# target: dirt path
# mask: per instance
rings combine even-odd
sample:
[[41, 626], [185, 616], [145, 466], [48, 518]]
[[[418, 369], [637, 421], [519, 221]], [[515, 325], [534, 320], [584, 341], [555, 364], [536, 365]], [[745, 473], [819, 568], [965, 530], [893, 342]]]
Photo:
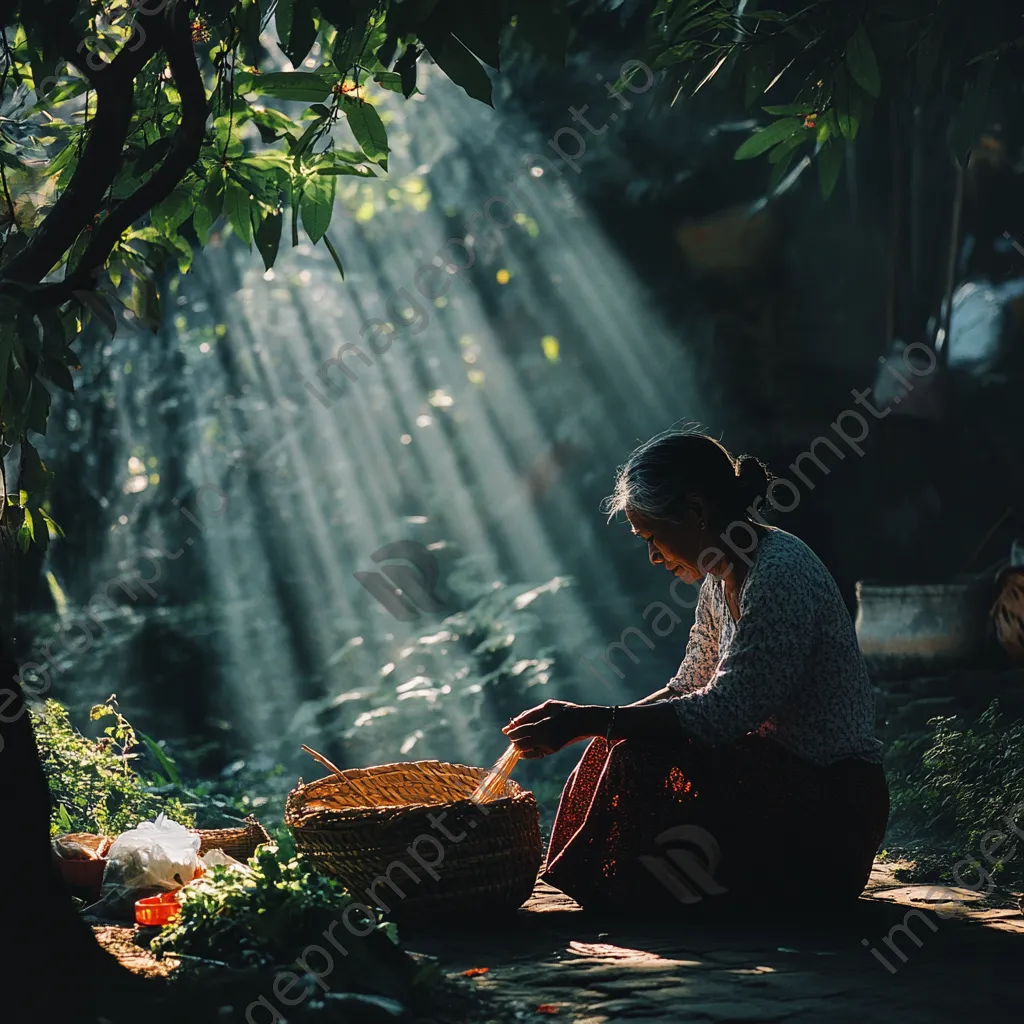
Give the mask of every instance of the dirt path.
[[[407, 947], [436, 957], [452, 977], [475, 969], [470, 981], [494, 1008], [495, 1016], [589, 1024], [692, 1021], [731, 1022], [819, 1021], [882, 1024], [970, 1020], [1019, 1020], [1020, 965], [1024, 951], [1024, 918], [1010, 900], [986, 900], [967, 890], [900, 885], [887, 867], [879, 867], [856, 911], [841, 919], [815, 923], [775, 920], [739, 925], [735, 923], [615, 924], [593, 919], [560, 893], [541, 883], [525, 908], [500, 930], [477, 927], [403, 934]], [[170, 961], [157, 961], [133, 943], [131, 928], [97, 928], [100, 941], [132, 971], [166, 975]]]

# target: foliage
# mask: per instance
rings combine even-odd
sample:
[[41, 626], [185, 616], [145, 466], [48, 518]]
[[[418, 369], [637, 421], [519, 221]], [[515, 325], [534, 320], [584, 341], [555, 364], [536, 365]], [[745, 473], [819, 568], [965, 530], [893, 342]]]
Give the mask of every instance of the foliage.
[[963, 5], [956, 0], [866, 0], [857, 3], [785, 2], [764, 6], [745, 0], [660, 0], [651, 21], [657, 68], [677, 68], [683, 83], [697, 91], [714, 77], [739, 83], [747, 109], [771, 101], [760, 108], [774, 119], [754, 132], [735, 153], [737, 160], [768, 154], [774, 187], [782, 180], [796, 154], [812, 150], [817, 161], [822, 192], [827, 196], [836, 184], [848, 146], [871, 124], [881, 103], [923, 104], [940, 115], [951, 154], [963, 167], [997, 95], [1018, 93], [1021, 67], [1019, 12], [1010, 5], [992, 0]]
[[[888, 840], [889, 852], [904, 852], [918, 861], [918, 873], [935, 874], [949, 880], [951, 870], [962, 857], [981, 859], [985, 848], [992, 849], [992, 840], [983, 848], [981, 841], [983, 834], [995, 830], [1009, 834], [1008, 816], [1014, 807], [1024, 801], [1024, 721], [1006, 722], [994, 700], [976, 722], [969, 726], [953, 716], [933, 719], [933, 733], [910, 748], [894, 752], [911, 763], [908, 769], [890, 774], [892, 812]], [[1011, 851], [1019, 846], [1012, 835], [995, 854], [997, 863], [992, 872], [1004, 883], [1024, 880], [1024, 856], [1013, 856]], [[918, 759], [914, 753], [923, 747]]]
[[138, 741], [135, 731], [117, 708], [116, 701], [112, 696], [106, 703], [94, 706], [89, 717], [94, 720], [113, 718], [100, 739], [89, 739], [72, 726], [66, 707], [53, 700], [47, 700], [42, 708], [31, 712], [36, 738], [53, 805], [51, 833], [80, 832], [116, 835], [163, 811], [172, 819], [188, 826], [194, 823], [193, 815], [178, 798], [157, 792], [148, 780], [135, 771], [131, 764]]
[[[302, 703], [291, 722], [282, 756], [302, 742], [323, 752], [341, 767], [383, 762], [433, 758], [489, 767], [505, 748], [500, 728], [514, 715], [549, 698], [557, 678], [561, 697], [573, 698], [564, 689], [569, 674], [559, 674], [560, 652], [550, 641], [558, 626], [552, 596], [573, 583], [568, 577], [556, 577], [540, 585], [512, 585], [484, 574], [475, 559], [463, 556], [445, 571], [446, 600], [456, 609], [442, 620], [425, 624], [382, 665], [362, 637], [345, 645], [331, 661], [339, 687], [330, 686], [326, 697]], [[572, 759], [580, 752], [572, 747], [564, 756], [520, 762], [514, 778], [536, 794], [544, 822], [551, 820]]]
[[1, 509], [22, 543], [45, 546], [54, 528], [44, 508], [50, 479], [27, 435], [46, 433], [51, 387], [73, 390], [78, 359], [71, 347], [85, 324], [95, 319], [113, 334], [120, 316], [155, 330], [161, 315], [161, 282], [169, 271], [188, 271], [195, 245], [205, 246], [215, 231], [225, 229], [257, 249], [268, 268], [275, 263], [287, 215], [293, 246], [303, 233], [316, 245], [321, 239], [342, 272], [342, 257], [328, 237], [338, 176], [374, 177], [387, 170], [389, 144], [378, 102], [387, 91], [410, 97], [416, 90], [418, 61], [427, 57], [472, 97], [491, 103], [491, 83], [486, 68], [499, 68], [502, 36], [516, 20], [516, 35], [538, 54], [561, 56], [566, 40], [565, 3], [512, 0], [479, 5], [467, 0], [120, 0], [88, 5], [71, 0], [37, 0], [4, 5], [0, 108], [0, 458], [20, 446], [20, 473]]
[[[399, 949], [396, 925], [377, 921], [334, 880], [314, 872], [289, 848], [265, 846], [249, 861], [249, 873], [219, 866], [181, 891], [182, 912], [151, 944], [156, 953], [176, 953], [217, 961], [235, 968], [270, 968], [293, 963], [311, 943], [322, 940], [326, 929], [348, 954], [337, 953], [330, 979], [331, 989], [367, 991], [403, 1001], [436, 979], [436, 973], [419, 967]], [[323, 970], [320, 960], [314, 970]]]
[[556, 650], [543, 644], [543, 620], [530, 605], [572, 583], [559, 576], [541, 585], [510, 585], [500, 580], [482, 581], [471, 558], [459, 559], [446, 575], [446, 586], [459, 610], [425, 627], [381, 667], [361, 642], [343, 647], [333, 666], [340, 679], [360, 678], [381, 680], [379, 686], [330, 695], [321, 700], [305, 702], [290, 728], [306, 742], [318, 735], [333, 747], [340, 740], [345, 746], [345, 759], [358, 764], [373, 759], [440, 756], [450, 759], [452, 726], [466, 744], [459, 756], [477, 756], [478, 739], [489, 749], [488, 729], [500, 741], [498, 729], [511, 715], [545, 699], [556, 661]]

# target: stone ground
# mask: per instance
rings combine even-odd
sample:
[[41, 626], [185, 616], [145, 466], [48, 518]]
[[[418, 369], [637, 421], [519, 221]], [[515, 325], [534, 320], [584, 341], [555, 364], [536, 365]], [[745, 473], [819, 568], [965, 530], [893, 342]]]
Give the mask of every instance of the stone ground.
[[[541, 1020], [547, 1017], [573, 1024], [690, 1021], [728, 1022], [823, 1021], [879, 1024], [970, 1020], [1005, 1021], [1021, 1019], [1020, 968], [1024, 951], [1024, 919], [1013, 898], [981, 896], [965, 889], [902, 885], [894, 879], [892, 865], [877, 865], [866, 894], [848, 916], [813, 923], [776, 917], [749, 922], [680, 919], [673, 924], [595, 920], [562, 894], [541, 883], [524, 909], [504, 925], [402, 933], [406, 947], [436, 957], [450, 976], [466, 975], [503, 1019]], [[131, 928], [97, 928], [99, 940], [130, 968], [141, 973], [164, 973], [168, 968], [133, 944]], [[884, 940], [891, 934], [895, 952]]]

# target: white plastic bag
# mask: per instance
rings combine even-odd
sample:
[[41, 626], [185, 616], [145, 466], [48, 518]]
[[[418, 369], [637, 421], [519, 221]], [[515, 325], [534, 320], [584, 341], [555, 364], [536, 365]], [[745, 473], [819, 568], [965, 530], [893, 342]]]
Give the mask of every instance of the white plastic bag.
[[251, 870], [247, 865], [228, 855], [222, 850], [218, 848], [213, 848], [200, 858], [203, 865], [207, 870], [217, 866], [223, 866], [231, 870], [246, 874], [252, 874]]
[[167, 890], [176, 889], [191, 881], [200, 867], [199, 850], [202, 838], [161, 813], [154, 822], [144, 822], [117, 837], [107, 853], [107, 865], [104, 872], [103, 885], [129, 889], [156, 887]]

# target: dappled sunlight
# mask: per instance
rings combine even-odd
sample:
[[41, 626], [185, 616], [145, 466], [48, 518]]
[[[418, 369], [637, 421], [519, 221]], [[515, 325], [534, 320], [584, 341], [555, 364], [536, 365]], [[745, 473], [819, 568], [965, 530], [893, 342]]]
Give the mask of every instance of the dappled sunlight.
[[[346, 278], [321, 246], [285, 249], [272, 272], [233, 238], [213, 239], [178, 288], [177, 304], [158, 341], [184, 352], [181, 426], [171, 439], [154, 436], [157, 417], [139, 423], [121, 411], [119, 432], [130, 453], [174, 443], [184, 480], [222, 487], [231, 507], [210, 528], [189, 572], [206, 588], [219, 642], [215, 654], [235, 728], [256, 747], [281, 741], [330, 743], [366, 733], [358, 756], [380, 760], [434, 756], [487, 765], [501, 749], [499, 729], [517, 708], [497, 704], [476, 678], [430, 676], [449, 654], [429, 629], [456, 608], [395, 620], [352, 578], [381, 546], [405, 538], [435, 552], [443, 595], [460, 557], [477, 580], [505, 579], [526, 586], [509, 611], [531, 616], [530, 636], [560, 652], [552, 669], [537, 652], [518, 648], [510, 680], [531, 686], [526, 700], [573, 694], [603, 703], [623, 699], [630, 691], [609, 676], [600, 694], [574, 663], [582, 653], [594, 658], [640, 611], [602, 549], [606, 536], [597, 501], [610, 487], [611, 471], [637, 440], [676, 420], [699, 421], [705, 412], [686, 347], [658, 316], [648, 293], [573, 193], [572, 171], [538, 155], [545, 146], [514, 111], [487, 112], [433, 75], [413, 132], [402, 104], [388, 104], [392, 185], [344, 178], [336, 202], [359, 213], [373, 190], [373, 215], [337, 217], [333, 234]], [[111, 344], [118, 360], [154, 359], [150, 336], [126, 333]], [[170, 493], [147, 482], [148, 526], [171, 517]], [[488, 645], [495, 655], [525, 641], [514, 626]], [[556, 577], [572, 578], [576, 586], [533, 589]], [[130, 515], [122, 543], [141, 542]]]

